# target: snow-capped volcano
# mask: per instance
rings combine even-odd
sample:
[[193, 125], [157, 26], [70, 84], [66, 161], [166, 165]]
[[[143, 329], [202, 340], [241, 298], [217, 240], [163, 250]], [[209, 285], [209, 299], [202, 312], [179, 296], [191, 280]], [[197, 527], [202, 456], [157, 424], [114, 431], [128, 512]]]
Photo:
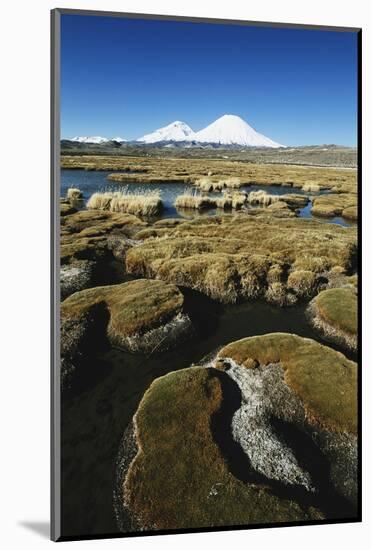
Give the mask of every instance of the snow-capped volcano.
[[181, 121], [174, 121], [174, 122], [164, 127], [157, 129], [153, 133], [147, 134], [137, 139], [138, 142], [151, 143], [155, 143], [165, 141], [173, 141], [178, 142], [193, 139], [194, 131], [185, 123]]
[[205, 128], [195, 133], [191, 139], [201, 143], [207, 143], [227, 145], [251, 146], [258, 147], [271, 147], [276, 148], [284, 146], [257, 132], [246, 122], [241, 118], [235, 115], [230, 115], [226, 114], [215, 121]]

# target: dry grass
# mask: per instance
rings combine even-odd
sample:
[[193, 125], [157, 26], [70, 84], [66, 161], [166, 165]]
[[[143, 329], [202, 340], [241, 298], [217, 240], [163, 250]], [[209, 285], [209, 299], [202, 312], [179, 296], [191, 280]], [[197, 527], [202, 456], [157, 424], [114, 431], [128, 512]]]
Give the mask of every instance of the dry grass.
[[297, 394], [302, 401], [306, 411], [308, 420], [315, 426], [320, 426], [337, 431], [342, 431], [353, 434], [357, 434], [357, 365], [342, 354], [328, 347], [306, 338], [302, 338], [293, 334], [275, 333], [243, 339], [230, 344], [223, 348], [219, 353], [219, 357], [232, 359], [238, 364], [250, 368], [255, 364], [265, 365], [280, 363], [285, 372], [285, 381]]
[[114, 212], [128, 213], [140, 216], [155, 216], [161, 213], [163, 205], [160, 196], [160, 191], [156, 190], [144, 190], [139, 194], [130, 193], [127, 187], [119, 191], [106, 191], [94, 193], [90, 198], [87, 204], [88, 209], [108, 210]]
[[241, 183], [241, 179], [237, 177], [232, 177], [216, 180], [209, 177], [205, 177], [198, 179], [194, 182], [197, 187], [202, 191], [206, 192], [215, 191], [220, 191], [224, 189], [236, 189], [240, 188], [243, 184]]
[[320, 190], [321, 189], [319, 184], [318, 183], [306, 182], [302, 188], [303, 191], [308, 192], [319, 192]]
[[353, 193], [342, 193], [338, 194], [332, 193], [330, 194], [322, 195], [313, 199], [313, 205], [311, 211], [313, 215], [321, 216], [325, 217], [342, 216], [343, 213], [351, 219], [357, 219], [357, 195]]
[[129, 468], [124, 484], [124, 502], [142, 529], [177, 529], [250, 524], [303, 520], [316, 517], [313, 508], [305, 512], [295, 501], [282, 499], [272, 493], [267, 482], [266, 486], [249, 483], [244, 483], [231, 474], [212, 433], [212, 420], [222, 407], [223, 399], [221, 379], [227, 375], [218, 372], [214, 369], [195, 367], [170, 373], [154, 381], [143, 397], [135, 416], [135, 429], [139, 450]]
[[302, 270], [298, 270], [290, 273], [287, 282], [288, 287], [293, 290], [298, 297], [302, 297], [306, 298], [310, 297], [314, 295], [317, 289], [318, 285], [318, 279], [315, 273], [311, 271]]
[[98, 210], [83, 210], [78, 212], [68, 214], [61, 218], [61, 265], [67, 264], [82, 260], [104, 261], [108, 258], [113, 258], [108, 246], [108, 239], [113, 232], [124, 232], [130, 234], [137, 229], [146, 225], [146, 223], [137, 217], [130, 214], [121, 214]]
[[272, 164], [257, 164], [221, 159], [205, 159], [183, 158], [169, 159], [150, 157], [133, 157], [78, 155], [70, 156], [66, 155], [61, 158], [62, 168], [94, 170], [122, 170], [122, 173], [114, 173], [107, 176], [110, 181], [121, 183], [142, 183], [179, 182], [193, 184], [198, 180], [205, 178], [205, 174], [209, 174], [207, 181], [211, 181], [217, 185], [223, 180], [223, 187], [237, 187], [254, 184], [263, 185], [287, 185], [301, 189], [306, 184], [316, 185], [322, 189], [329, 188], [336, 192], [356, 192], [357, 186], [357, 174], [355, 170]]
[[212, 209], [216, 208], [225, 210], [236, 209], [240, 209], [246, 202], [246, 194], [237, 192], [233, 193], [225, 193], [219, 197], [211, 197], [200, 193], [196, 190], [190, 188], [176, 198], [175, 207], [181, 210], [184, 209], [198, 209], [196, 210]]
[[176, 208], [183, 209], [194, 209], [201, 210], [205, 209], [216, 208], [216, 200], [213, 198], [205, 196], [192, 189], [187, 189], [182, 195], [178, 195], [174, 203]]
[[69, 188], [67, 192], [67, 197], [68, 199], [73, 201], [81, 199], [83, 197], [83, 193], [80, 189], [76, 188]]
[[255, 205], [259, 205], [268, 206], [280, 200], [280, 197], [276, 195], [272, 195], [263, 190], [259, 190], [257, 191], [251, 191], [248, 195], [247, 200], [250, 204]]
[[[314, 273], [307, 276], [312, 279], [315, 274], [323, 273], [337, 265], [342, 267], [347, 272], [353, 264], [357, 237], [355, 229], [342, 227], [309, 220], [289, 219], [275, 219], [263, 213], [253, 216], [244, 215], [209, 217], [180, 223], [174, 227], [160, 228], [153, 227], [151, 233], [145, 235], [141, 246], [130, 249], [126, 256], [126, 266], [129, 273], [160, 279], [193, 288], [223, 302], [234, 302], [240, 299], [256, 298], [264, 295], [271, 282], [280, 282], [287, 286], [287, 274], [291, 271], [305, 270]], [[273, 265], [276, 270], [281, 269], [281, 281], [270, 280]]]

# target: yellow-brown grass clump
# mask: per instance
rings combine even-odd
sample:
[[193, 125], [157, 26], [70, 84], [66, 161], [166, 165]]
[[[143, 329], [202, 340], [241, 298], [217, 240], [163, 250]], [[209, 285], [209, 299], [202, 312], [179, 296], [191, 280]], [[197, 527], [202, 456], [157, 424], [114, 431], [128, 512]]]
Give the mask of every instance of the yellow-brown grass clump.
[[69, 188], [67, 192], [67, 198], [72, 201], [82, 199], [83, 195], [82, 191], [80, 189], [76, 188]]
[[308, 182], [303, 185], [302, 190], [306, 192], [318, 192], [320, 191], [320, 187], [318, 183], [310, 182]]
[[90, 198], [87, 204], [88, 209], [108, 210], [112, 212], [128, 213], [141, 216], [155, 216], [160, 214], [163, 206], [160, 196], [160, 191], [156, 190], [150, 191], [144, 190], [139, 194], [130, 193], [127, 188], [120, 191], [106, 191], [94, 193]]
[[214, 180], [210, 177], [204, 177], [196, 180], [195, 185], [200, 189], [205, 192], [216, 191], [220, 191], [224, 189], [237, 189], [241, 187], [242, 183], [240, 177], [228, 177], [218, 180], [219, 181]]
[[280, 200], [280, 197], [275, 195], [268, 194], [266, 191], [262, 190], [257, 190], [259, 191], [252, 191], [248, 194], [248, 198], [247, 199], [250, 204], [259, 204], [264, 206], [268, 206]]
[[[274, 282], [287, 284], [287, 273], [294, 271], [311, 271], [317, 274], [325, 273], [334, 266], [339, 264], [346, 272], [350, 272], [354, 263], [357, 235], [354, 228], [344, 229], [333, 224], [326, 225], [318, 221], [291, 219], [279, 219], [266, 215], [263, 209], [259, 215], [206, 216], [190, 221], [182, 222], [172, 228], [152, 228], [152, 235], [147, 235], [141, 246], [131, 248], [126, 255], [126, 267], [129, 273], [164, 280], [200, 291], [217, 300], [232, 303], [240, 299], [251, 299], [264, 295], [269, 285]], [[304, 274], [302, 278], [296, 279], [297, 274], [290, 278], [297, 291], [315, 287], [312, 280], [314, 275]], [[282, 271], [282, 276], [275, 279], [270, 271], [273, 266], [278, 266]]]
[[178, 195], [175, 202], [175, 207], [182, 209], [194, 209], [201, 210], [211, 208], [216, 208], [216, 200], [210, 197], [197, 193], [197, 191], [191, 189], [187, 189], [182, 195]]

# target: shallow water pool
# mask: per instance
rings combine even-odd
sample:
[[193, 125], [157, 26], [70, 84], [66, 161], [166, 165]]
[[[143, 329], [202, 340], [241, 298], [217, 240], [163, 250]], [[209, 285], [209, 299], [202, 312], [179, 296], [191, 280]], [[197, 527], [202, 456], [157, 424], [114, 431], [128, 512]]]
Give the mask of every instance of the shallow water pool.
[[[98, 171], [73, 170], [61, 169], [61, 196], [65, 198], [68, 188], [73, 187], [79, 188], [84, 193], [84, 199], [81, 203], [81, 208], [85, 208], [86, 203], [92, 194], [98, 191], [110, 189], [114, 189], [118, 190], [123, 187], [127, 187], [127, 185], [121, 186], [108, 181], [106, 176], [113, 171]], [[174, 182], [174, 183], [151, 184], [133, 183], [127, 184], [133, 193], [143, 191], [143, 189], [159, 189], [161, 193], [161, 197], [164, 207], [161, 218], [178, 218], [183, 217], [187, 219], [202, 216], [211, 216], [221, 212], [214, 209], [209, 209], [202, 212], [190, 210], [177, 210], [174, 205], [177, 196], [183, 194], [185, 190], [196, 187], [187, 184]], [[294, 194], [309, 195], [300, 189], [289, 186], [265, 185], [252, 185], [241, 187], [241, 190], [248, 192], [251, 191], [264, 190], [269, 194], [275, 195]], [[335, 223], [345, 226], [354, 225], [350, 222], [340, 217], [328, 218], [313, 217], [310, 211], [311, 207], [311, 202], [305, 207], [299, 210], [299, 217], [308, 218], [313, 218], [326, 223]], [[316, 193], [309, 193], [313, 196], [328, 193], [325, 189]], [[220, 196], [220, 193], [209, 193], [210, 196]]]

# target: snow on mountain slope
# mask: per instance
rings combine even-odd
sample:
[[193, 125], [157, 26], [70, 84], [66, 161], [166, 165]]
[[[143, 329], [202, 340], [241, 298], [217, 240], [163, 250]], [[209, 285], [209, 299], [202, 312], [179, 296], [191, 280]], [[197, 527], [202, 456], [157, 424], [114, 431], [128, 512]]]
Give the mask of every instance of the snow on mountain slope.
[[257, 147], [284, 147], [269, 138], [257, 132], [241, 118], [235, 115], [224, 115], [205, 128], [195, 133], [191, 139], [201, 143], [208, 143], [228, 145], [252, 146]]
[[158, 129], [152, 133], [143, 136], [137, 139], [138, 142], [150, 143], [154, 143], [164, 141], [185, 141], [189, 139], [193, 139], [194, 132], [188, 125], [183, 122], [179, 121], [174, 121], [174, 122], [164, 127]]
[[127, 140], [119, 136], [111, 138], [112, 141], [117, 141], [115, 142], [122, 143], [127, 141]]
[[104, 143], [110, 141], [107, 138], [99, 136], [77, 136], [71, 139], [71, 141], [73, 141], [83, 143], [93, 143], [97, 144]]

